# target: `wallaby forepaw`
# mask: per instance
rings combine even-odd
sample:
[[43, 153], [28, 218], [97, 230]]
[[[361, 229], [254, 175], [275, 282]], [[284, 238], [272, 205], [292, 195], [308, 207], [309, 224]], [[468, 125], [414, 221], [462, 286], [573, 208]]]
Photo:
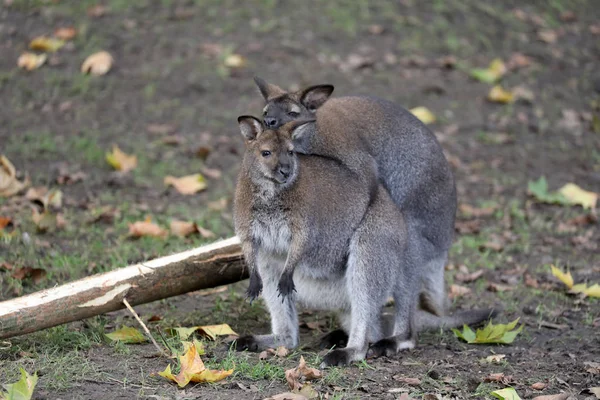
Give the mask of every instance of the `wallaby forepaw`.
[[251, 302], [257, 298], [258, 298], [262, 290], [262, 283], [259, 279], [259, 281], [253, 281], [251, 278], [246, 294], [248, 298]]
[[397, 345], [396, 341], [392, 339], [386, 338], [379, 341], [371, 345], [367, 353], [367, 358], [378, 358], [383, 356], [388, 357], [394, 356], [397, 352]]
[[320, 365], [320, 368], [324, 368], [336, 366], [345, 366], [350, 364], [350, 357], [347, 351], [343, 349], [337, 349], [339, 350], [334, 350], [329, 353], [324, 357], [323, 361]]
[[341, 348], [346, 347], [348, 340], [348, 334], [341, 329], [337, 329], [327, 334], [321, 338], [319, 345], [320, 349], [329, 349], [333, 347], [337, 348]]
[[290, 275], [289, 277], [284, 275], [280, 280], [278, 285], [278, 289], [279, 295], [280, 296], [284, 299], [288, 296], [290, 296], [296, 291], [294, 283], [292, 278]]
[[259, 344], [255, 337], [250, 335], [238, 338], [231, 343], [231, 347], [237, 351], [245, 351], [258, 352], [260, 349]]

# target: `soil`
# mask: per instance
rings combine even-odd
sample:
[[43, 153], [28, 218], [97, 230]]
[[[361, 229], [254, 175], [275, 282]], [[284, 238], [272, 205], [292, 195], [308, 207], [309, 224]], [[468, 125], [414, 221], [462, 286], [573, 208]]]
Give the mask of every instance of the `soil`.
[[[237, 115], [260, 114], [263, 103], [252, 81], [254, 74], [290, 90], [317, 83], [335, 84], [334, 95], [369, 94], [392, 100], [408, 108], [426, 106], [438, 117], [431, 127], [440, 140], [455, 171], [460, 204], [456, 239], [448, 265], [448, 284], [469, 287], [470, 293], [452, 299], [452, 309], [503, 306], [498, 322], [506, 323], [518, 318], [524, 328], [512, 345], [471, 345], [460, 341], [449, 331], [423, 333], [415, 350], [326, 372], [324, 378], [311, 383], [322, 398], [354, 399], [439, 398], [491, 398], [491, 392], [511, 385], [523, 398], [562, 393], [581, 400], [597, 398], [589, 389], [600, 386], [600, 335], [600, 302], [572, 294], [548, 272], [550, 263], [571, 271], [576, 282], [600, 283], [600, 229], [593, 210], [540, 203], [527, 192], [528, 183], [545, 175], [552, 192], [568, 182], [600, 194], [600, 10], [595, 1], [505, 2], [483, 1], [383, 1], [374, 3], [333, 0], [328, 2], [236, 1], [5, 1], [0, 7], [0, 151], [36, 185], [54, 185], [61, 166], [86, 173], [85, 181], [62, 186], [69, 225], [67, 232], [39, 234], [32, 231], [28, 208], [13, 199], [0, 201], [0, 215], [12, 216], [18, 232], [30, 232], [36, 247], [0, 242], [0, 264], [32, 265], [53, 256], [53, 268], [43, 283], [15, 282], [7, 271], [0, 272], [0, 294], [6, 299], [98, 272], [205, 243], [207, 239], [129, 241], [126, 237], [126, 223], [149, 213], [163, 218], [183, 216], [202, 221], [220, 237], [232, 236], [231, 199], [243, 148], [236, 124]], [[288, 356], [261, 361], [256, 354], [231, 355], [224, 340], [209, 345], [204, 361], [217, 368], [232, 358], [236, 364], [234, 375], [218, 383], [190, 385], [182, 390], [157, 375], [170, 361], [156, 356], [153, 345], [114, 345], [94, 333], [136, 323], [125, 310], [67, 325], [66, 331], [80, 334], [70, 342], [65, 331], [51, 330], [9, 340], [10, 350], [0, 350], [0, 383], [15, 382], [19, 365], [41, 376], [33, 399], [260, 399], [289, 390], [282, 371], [297, 365], [301, 354], [316, 367], [318, 338], [336, 326], [332, 316], [308, 311], [301, 313], [303, 347]], [[268, 333], [270, 320], [260, 300], [251, 305], [244, 300], [244, 281], [217, 293], [195, 292], [135, 308], [144, 321], [157, 314], [163, 320], [149, 325], [156, 334], [174, 326], [228, 323], [239, 333]], [[17, 70], [16, 61], [31, 39], [62, 26], [76, 26], [79, 35], [34, 72]], [[485, 68], [495, 58], [503, 59], [509, 68], [500, 85], [526, 94], [510, 105], [485, 100], [492, 85], [470, 78], [470, 68]], [[163, 176], [198, 170], [220, 170], [221, 176], [209, 180], [209, 189], [195, 196], [182, 196], [161, 187]], [[106, 166], [103, 153], [114, 144], [140, 157], [137, 171], [131, 176], [115, 174]], [[115, 67], [104, 77], [83, 77], [78, 70], [84, 58], [99, 49], [112, 53]], [[101, 228], [85, 223], [90, 209], [106, 205], [121, 210], [122, 216]], [[207, 203], [224, 197], [230, 201], [225, 209], [207, 215]], [[55, 371], [62, 357], [77, 357], [62, 376]], [[483, 269], [484, 275], [470, 283], [459, 274]], [[232, 53], [243, 56], [243, 67], [227, 66]], [[493, 354], [506, 355], [499, 364], [484, 361]], [[502, 381], [489, 381], [490, 374], [504, 373]], [[92, 8], [97, 3], [105, 6], [103, 14]], [[539, 391], [531, 387], [538, 382], [545, 384]], [[55, 351], [42, 352], [51, 342]], [[419, 378], [410, 385], [403, 378]], [[169, 136], [176, 146], [164, 144]]]

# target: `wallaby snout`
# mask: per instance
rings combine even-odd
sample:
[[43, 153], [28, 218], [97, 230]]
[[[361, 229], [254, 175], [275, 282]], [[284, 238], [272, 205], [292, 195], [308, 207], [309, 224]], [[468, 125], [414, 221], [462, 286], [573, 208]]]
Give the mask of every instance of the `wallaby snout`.
[[278, 126], [278, 122], [277, 118], [271, 117], [265, 117], [264, 120], [265, 125], [270, 128], [275, 128]]

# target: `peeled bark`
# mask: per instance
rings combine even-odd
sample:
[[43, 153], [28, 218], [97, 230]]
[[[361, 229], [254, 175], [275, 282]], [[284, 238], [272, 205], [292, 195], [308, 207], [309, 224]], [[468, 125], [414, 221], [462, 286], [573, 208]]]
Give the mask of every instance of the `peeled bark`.
[[215, 287], [239, 281], [248, 277], [248, 272], [244, 264], [239, 239], [235, 236], [209, 245], [101, 274], [92, 276], [63, 285], [2, 302], [0, 302], [0, 339], [12, 337], [124, 308], [123, 301], [124, 297], [132, 305], [142, 304], [200, 289]]

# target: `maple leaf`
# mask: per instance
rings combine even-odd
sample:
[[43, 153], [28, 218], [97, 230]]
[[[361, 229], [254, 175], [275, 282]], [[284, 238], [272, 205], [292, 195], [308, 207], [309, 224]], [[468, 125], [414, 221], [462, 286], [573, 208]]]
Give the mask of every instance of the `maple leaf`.
[[119, 341], [125, 343], [142, 343], [147, 341], [146, 337], [137, 329], [132, 327], [124, 327], [111, 333], [105, 334], [108, 338], [114, 341]]
[[81, 67], [81, 72], [85, 74], [89, 74], [93, 75], [98, 76], [104, 75], [109, 72], [113, 64], [114, 60], [110, 53], [104, 51], [100, 51], [89, 56], [85, 59]]
[[178, 332], [180, 339], [184, 340], [188, 338], [190, 335], [196, 331], [198, 331], [205, 336], [212, 340], [216, 340], [217, 336], [222, 336], [237, 335], [228, 324], [220, 324], [216, 325], [199, 326], [189, 327], [184, 327], [172, 328]]
[[190, 195], [206, 189], [207, 185], [204, 177], [200, 174], [195, 174], [191, 175], [185, 176], [178, 178], [171, 176], [166, 176], [164, 179], [164, 184], [168, 186], [171, 185], [180, 193], [184, 195]]
[[499, 103], [506, 104], [515, 102], [515, 97], [512, 92], [504, 89], [499, 85], [495, 85], [497, 86], [492, 87], [489, 92], [487, 98], [489, 101]]
[[568, 200], [565, 196], [560, 193], [552, 192], [552, 193], [548, 191], [548, 184], [546, 178], [543, 176], [536, 181], [528, 181], [528, 193], [534, 197], [537, 200], [544, 203], [553, 204], [558, 204], [562, 205], [569, 204]]
[[128, 223], [129, 231], [129, 236], [134, 237], [138, 237], [147, 236], [163, 238], [167, 236], [168, 232], [162, 228], [155, 224], [151, 222], [151, 217], [149, 216], [143, 221], [137, 221], [133, 223]]
[[106, 153], [106, 161], [115, 169], [123, 172], [127, 172], [133, 169], [137, 166], [137, 156], [133, 155], [129, 155], [124, 153], [118, 146], [114, 145], [111, 153]]
[[10, 197], [16, 194], [29, 185], [29, 180], [27, 179], [23, 182], [19, 181], [16, 177], [16, 170], [12, 163], [4, 155], [0, 155], [0, 197]]
[[470, 76], [482, 82], [491, 84], [495, 83], [507, 72], [507, 68], [501, 59], [498, 58], [493, 60], [490, 64], [488, 68], [477, 68], [470, 70]]
[[30, 49], [39, 51], [48, 52], [55, 52], [59, 49], [65, 45], [65, 41], [60, 39], [54, 38], [50, 38], [45, 36], [41, 36], [32, 40], [29, 45]]
[[420, 106], [422, 107], [416, 107], [411, 109], [410, 112], [425, 124], [430, 124], [436, 122], [436, 117], [428, 108]]
[[25, 52], [19, 56], [17, 62], [17, 66], [28, 71], [34, 70], [42, 66], [46, 62], [47, 58], [47, 54], [37, 54], [29, 52]]
[[581, 188], [573, 183], [568, 183], [561, 188], [557, 191], [562, 195], [572, 204], [577, 205], [581, 205], [585, 209], [594, 209], [596, 205], [598, 198], [598, 194], [593, 192], [587, 191]]
[[490, 321], [483, 329], [479, 329], [475, 332], [469, 327], [466, 325], [463, 326], [463, 331], [461, 332], [457, 329], [452, 329], [456, 337], [460, 338], [468, 343], [473, 344], [497, 343], [502, 344], [509, 344], [513, 342], [517, 335], [523, 328], [522, 324], [518, 329], [513, 330], [520, 319], [518, 318], [509, 324], [493, 324]]
[[0, 399], [5, 400], [27, 400], [31, 399], [34, 390], [38, 380], [37, 374], [36, 372], [33, 376], [28, 374], [23, 368], [20, 368], [21, 375], [21, 379], [15, 383], [9, 384], [4, 385], [8, 392], [4, 393], [0, 392]]

